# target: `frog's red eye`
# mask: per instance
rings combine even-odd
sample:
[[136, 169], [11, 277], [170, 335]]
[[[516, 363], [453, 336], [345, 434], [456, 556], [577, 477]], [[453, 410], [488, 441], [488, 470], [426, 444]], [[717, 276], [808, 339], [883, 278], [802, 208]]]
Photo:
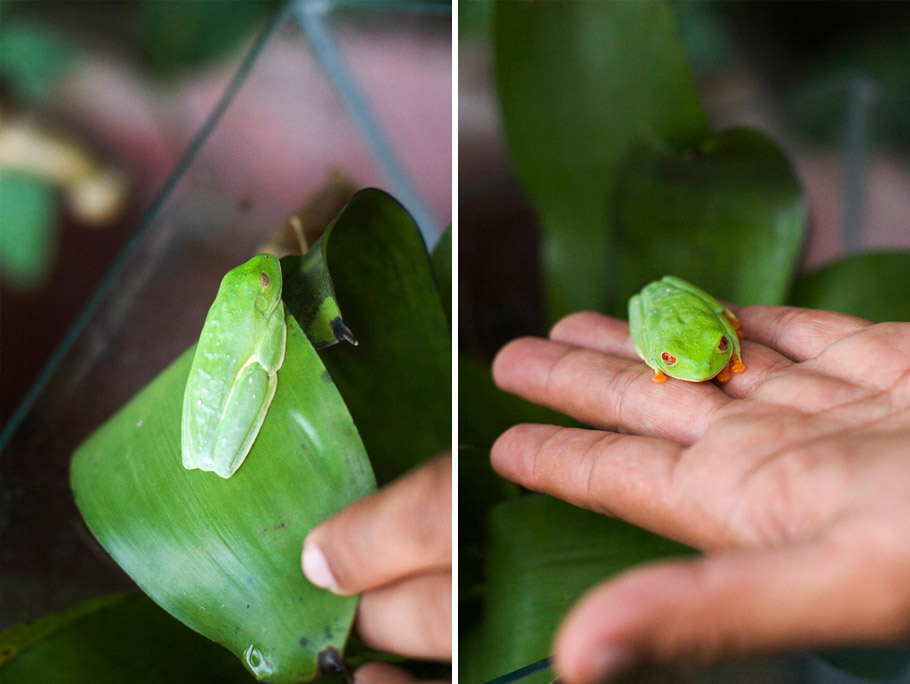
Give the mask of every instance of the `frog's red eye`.
[[668, 366], [674, 366], [677, 362], [677, 358], [667, 352], [662, 352], [661, 357], [662, 361]]
[[722, 336], [718, 345], [718, 348], [721, 352], [725, 352], [728, 348], [728, 341], [726, 337], [727, 336]]

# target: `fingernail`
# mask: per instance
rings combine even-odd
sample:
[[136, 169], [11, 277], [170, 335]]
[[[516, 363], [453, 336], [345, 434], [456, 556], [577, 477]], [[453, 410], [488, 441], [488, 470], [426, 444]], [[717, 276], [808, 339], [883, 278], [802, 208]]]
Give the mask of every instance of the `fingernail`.
[[337, 584], [322, 550], [314, 543], [305, 540], [302, 557], [302, 566], [304, 574], [312, 584], [333, 591], [337, 591]]
[[598, 651], [593, 655], [589, 670], [590, 674], [589, 681], [596, 683], [605, 682], [615, 675], [629, 667], [632, 659], [628, 651], [623, 646], [617, 645], [610, 645]]

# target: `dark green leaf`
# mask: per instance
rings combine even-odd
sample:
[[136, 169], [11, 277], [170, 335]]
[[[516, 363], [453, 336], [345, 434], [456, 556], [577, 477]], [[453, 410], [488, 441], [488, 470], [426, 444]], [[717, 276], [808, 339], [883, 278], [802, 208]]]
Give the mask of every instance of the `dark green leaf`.
[[516, 484], [500, 477], [492, 470], [489, 458], [489, 449], [481, 449], [474, 447], [458, 447], [458, 479], [461, 484], [458, 489], [458, 518], [459, 612], [461, 630], [466, 628], [470, 622], [476, 621], [483, 592], [484, 559], [486, 543], [486, 520], [490, 509], [501, 501], [518, 496], [520, 490]]
[[796, 279], [789, 302], [794, 305], [812, 308], [827, 309], [846, 313], [876, 322], [893, 321], [910, 321], [910, 299], [907, 295], [910, 290], [910, 253], [891, 252], [879, 252], [850, 255]]
[[910, 648], [897, 646], [885, 646], [873, 647], [868, 646], [850, 648], [834, 649], [818, 654], [821, 658], [841, 670], [866, 679], [858, 681], [880, 681], [884, 679], [890, 680], [903, 673], [910, 673]]
[[614, 190], [616, 169], [630, 145], [638, 138], [658, 140], [677, 149], [684, 149], [711, 132], [684, 58], [683, 50], [669, 6], [662, 2], [504, 2], [495, 4], [494, 31], [496, 77], [506, 135], [516, 168], [540, 216], [545, 242], [543, 258], [550, 315], [554, 318], [582, 308], [604, 309], [607, 297], [605, 278], [613, 245]]
[[539, 423], [572, 426], [579, 423], [563, 415], [504, 391], [495, 386], [490, 365], [462, 352], [459, 356], [458, 369], [459, 403], [459, 445], [489, 448], [498, 437], [510, 427], [519, 423]]
[[287, 348], [275, 396], [261, 430], [245, 462], [230, 479], [182, 467], [180, 437], [183, 393], [194, 349], [187, 351], [78, 449], [72, 461], [71, 482], [77, 504], [93, 534], [144, 591], [175, 617], [232, 651], [265, 681], [294, 683], [315, 678], [319, 656], [342, 651], [353, 619], [357, 596], [341, 597], [309, 584], [299, 567], [302, 542], [312, 526], [373, 489], [374, 483], [365, 452], [350, 415], [322, 363], [296, 322], [290, 319]]
[[621, 169], [617, 194], [618, 242], [615, 256], [616, 296], [611, 308], [615, 315], [625, 315], [628, 298], [649, 282], [669, 273], [687, 279], [719, 298], [738, 304], [783, 304], [796, 267], [804, 231], [805, 207], [799, 184], [787, 159], [771, 140], [753, 131], [731, 130], [701, 142], [697, 149], [681, 154], [666, 153], [639, 146]]
[[63, 611], [22, 624], [14, 626], [0, 633], [0, 666], [9, 661], [36, 644], [67, 628], [85, 616], [124, 600], [125, 596], [121, 595], [112, 595], [91, 599]]
[[360, 345], [336, 345], [319, 351], [351, 413], [361, 435], [380, 484], [390, 480], [416, 464], [451, 447], [451, 337], [434, 279], [429, 257], [416, 224], [401, 205], [387, 193], [374, 189], [358, 191], [333, 224], [331, 233], [324, 236], [327, 262], [335, 285], [338, 304]]
[[450, 224], [433, 249], [431, 256], [437, 286], [445, 313], [451, 328], [452, 294], [452, 230]]
[[182, 0], [178, 3], [159, 0], [141, 0], [133, 5], [135, 29], [138, 33], [138, 46], [147, 64], [160, 75], [169, 76], [182, 69], [210, 61], [225, 54], [252, 32], [260, 18], [276, 8], [277, 2], [257, 0], [236, 0], [229, 2], [211, 2], [207, 0]]
[[[6, 684], [34, 684], [39, 681], [57, 684], [189, 684], [248, 684], [255, 681], [229, 652], [195, 633], [168, 615], [144, 595], [102, 597], [12, 630], [32, 629], [35, 624], [52, 629], [18, 653], [4, 666], [0, 667], [0, 678]], [[0, 650], [6, 646], [10, 630], [0, 635]]]
[[296, 318], [313, 346], [317, 349], [332, 345], [345, 340], [353, 344], [355, 339], [344, 323], [335, 296], [334, 285], [325, 260], [325, 241], [321, 238], [302, 256], [289, 256], [281, 259], [283, 285], [282, 298], [291, 314]]

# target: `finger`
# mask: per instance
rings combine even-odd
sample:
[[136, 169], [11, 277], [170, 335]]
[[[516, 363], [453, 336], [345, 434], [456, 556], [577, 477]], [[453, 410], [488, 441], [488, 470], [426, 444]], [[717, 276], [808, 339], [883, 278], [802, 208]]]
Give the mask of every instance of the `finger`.
[[910, 324], [903, 322], [886, 322], [888, 323], [871, 324], [863, 328], [856, 334], [842, 338], [827, 348], [814, 360], [820, 372], [843, 379], [851, 383], [864, 385], [868, 387], [889, 390], [904, 376], [910, 363]]
[[694, 442], [705, 430], [715, 412], [731, 400], [712, 383], [669, 382], [658, 384], [651, 381], [652, 372], [644, 365], [598, 352], [534, 338], [521, 338], [510, 343], [499, 352], [493, 363], [493, 379], [503, 389], [571, 416], [588, 425], [605, 429], [620, 429], [637, 434], [665, 438], [687, 444]]
[[[593, 312], [579, 312], [567, 316], [559, 321], [550, 332], [550, 341], [596, 350], [630, 360], [640, 360], [635, 351], [626, 322]], [[748, 396], [765, 381], [768, 376], [776, 371], [793, 365], [793, 361], [771, 348], [748, 339], [742, 341], [742, 359], [746, 366], [746, 372], [732, 375], [730, 381], [717, 384], [719, 388], [732, 397], [741, 398]]]
[[579, 506], [626, 520], [650, 530], [689, 544], [701, 545], [714, 530], [708, 528], [700, 506], [685, 502], [673, 489], [673, 473], [682, 449], [675, 443], [659, 439], [553, 426], [524, 424], [511, 428], [495, 442], [491, 451], [491, 465], [501, 475], [530, 489], [552, 495]]
[[[405, 670], [389, 663], [381, 662], [371, 662], [360, 667], [354, 673], [354, 684], [410, 684], [419, 680]], [[444, 684], [442, 680], [421, 680], [425, 684]]]
[[907, 572], [906, 560], [897, 574], [891, 561], [891, 576], [875, 576], [879, 556], [869, 555], [854, 540], [847, 544], [823, 540], [795, 546], [706, 557], [695, 561], [663, 563], [632, 571], [593, 590], [576, 606], [561, 626], [555, 644], [555, 667], [565, 684], [601, 681], [617, 671], [641, 662], [686, 662], [704, 664], [772, 651], [813, 649], [852, 642], [864, 643], [905, 639], [910, 628], [903, 610], [907, 597], [898, 574]]
[[384, 584], [423, 570], [451, 566], [451, 457], [446, 456], [429, 461], [368, 497], [361, 499], [313, 529], [305, 540], [302, 559], [304, 573], [312, 583], [342, 594], [354, 593]]
[[584, 311], [567, 315], [556, 323], [550, 331], [549, 340], [556, 342], [599, 351], [633, 361], [638, 359], [633, 343], [629, 334], [628, 322], [594, 312]]
[[451, 622], [452, 577], [450, 571], [445, 570], [414, 576], [363, 594], [358, 608], [357, 629], [362, 638], [370, 647], [382, 651], [388, 651], [409, 657], [438, 660], [450, 660], [452, 651]]
[[761, 343], [774, 349], [796, 361], [802, 361], [813, 358], [833, 343], [872, 324], [868, 321], [844, 314], [829, 311], [777, 306], [752, 306], [741, 309], [738, 314], [747, 338]]
[[417, 681], [415, 677], [405, 670], [388, 663], [378, 662], [372, 662], [359, 667], [354, 673], [354, 684], [410, 684]]

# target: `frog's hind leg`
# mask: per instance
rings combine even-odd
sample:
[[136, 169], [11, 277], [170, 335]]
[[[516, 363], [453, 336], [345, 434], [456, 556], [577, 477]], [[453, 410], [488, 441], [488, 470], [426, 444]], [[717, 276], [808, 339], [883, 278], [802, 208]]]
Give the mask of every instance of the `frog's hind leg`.
[[251, 363], [242, 370], [235, 383], [235, 388], [228, 400], [214, 447], [214, 471], [223, 478], [230, 478], [246, 458], [261, 428], [277, 387], [277, 373], [269, 376], [258, 363]]
[[723, 315], [730, 324], [735, 332], [737, 336], [740, 340], [744, 339], [745, 335], [741, 328], [741, 324], [739, 320], [732, 311], [724, 308]]

